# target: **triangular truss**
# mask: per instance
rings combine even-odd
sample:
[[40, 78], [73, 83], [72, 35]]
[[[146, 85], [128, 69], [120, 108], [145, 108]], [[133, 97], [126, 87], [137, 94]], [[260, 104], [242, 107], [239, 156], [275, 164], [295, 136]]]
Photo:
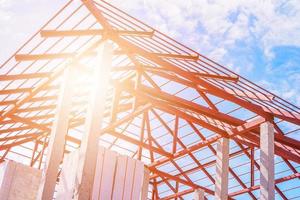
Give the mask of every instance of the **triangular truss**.
[[[107, 99], [106, 118], [101, 133], [101, 142], [104, 146], [144, 161], [152, 173], [150, 178], [152, 198], [170, 199], [175, 197], [182, 199], [199, 187], [209, 195], [214, 193], [215, 142], [222, 137], [231, 137], [229, 195], [233, 198], [243, 197], [253, 199], [258, 199], [257, 190], [259, 186], [256, 173], [259, 167], [257, 156], [259, 148], [259, 125], [266, 120], [274, 122], [275, 129], [276, 179], [276, 194], [285, 200], [292, 190], [299, 190], [300, 144], [299, 137], [300, 109], [213, 61], [183, 45], [105, 2], [99, 1], [70, 1], [0, 67], [1, 97], [0, 160], [13, 159], [41, 169], [46, 154], [48, 138], [56, 107], [57, 94], [63, 70], [71, 65], [78, 68], [82, 74], [74, 82], [77, 92], [74, 99], [69, 132], [67, 138], [66, 153], [78, 148], [83, 131], [88, 91], [82, 86], [90, 84], [89, 77], [95, 55], [95, 48], [104, 40], [111, 40], [114, 45], [114, 51], [111, 86]], [[285, 189], [280, 183], [293, 181], [294, 187]]]

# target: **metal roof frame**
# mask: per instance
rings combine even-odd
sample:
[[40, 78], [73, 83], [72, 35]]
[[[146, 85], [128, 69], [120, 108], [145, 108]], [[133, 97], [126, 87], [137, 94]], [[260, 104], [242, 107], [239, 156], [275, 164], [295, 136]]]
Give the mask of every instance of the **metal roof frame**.
[[[249, 198], [258, 199], [255, 191], [259, 188], [256, 173], [259, 169], [257, 158], [259, 147], [259, 125], [266, 121], [272, 121], [275, 127], [276, 181], [276, 193], [283, 199], [288, 199], [288, 192], [299, 189], [300, 143], [296, 136], [300, 134], [300, 108], [275, 95], [208, 58], [179, 43], [168, 36], [132, 17], [110, 4], [102, 0], [90, 1], [71, 1], [61, 9], [4, 63], [0, 66], [0, 80], [1, 84], [0, 99], [1, 126], [0, 131], [0, 161], [7, 159], [17, 160], [37, 168], [43, 167], [48, 142], [48, 138], [56, 107], [57, 93], [65, 67], [77, 67], [82, 75], [73, 82], [78, 93], [73, 101], [72, 113], [65, 151], [67, 153], [79, 147], [83, 129], [88, 93], [84, 85], [88, 85], [96, 47], [104, 40], [110, 40], [114, 45], [114, 58], [104, 124], [99, 134], [102, 145], [145, 162], [148, 166], [152, 174], [150, 178], [152, 198], [168, 199], [175, 198], [182, 199], [200, 186], [209, 195], [214, 194], [214, 186], [215, 144], [218, 139], [226, 137], [231, 139], [230, 150], [230, 197], [235, 198], [245, 195]], [[286, 189], [281, 185], [289, 181], [295, 181], [294, 188]]]

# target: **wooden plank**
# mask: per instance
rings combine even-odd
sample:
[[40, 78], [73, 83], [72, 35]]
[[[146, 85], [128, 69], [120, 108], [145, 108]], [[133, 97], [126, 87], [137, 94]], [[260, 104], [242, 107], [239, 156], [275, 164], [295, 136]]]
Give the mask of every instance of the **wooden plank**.
[[144, 175], [144, 165], [141, 161], [137, 160], [135, 160], [135, 165], [134, 176], [132, 190], [131, 194], [131, 198], [132, 200], [136, 200], [140, 199], [141, 192], [142, 190]]
[[118, 156], [117, 164], [117, 168], [116, 170], [114, 183], [113, 192], [113, 200], [118, 200], [122, 199], [123, 195], [123, 191], [125, 182], [126, 171], [127, 161], [128, 158], [125, 156]]
[[135, 161], [132, 159], [128, 159], [127, 165], [126, 168], [126, 176], [123, 195], [123, 200], [131, 200], [131, 194], [133, 186], [133, 182], [135, 167]]
[[99, 200], [102, 200], [111, 199], [112, 195], [113, 183], [115, 171], [115, 167], [117, 158], [117, 153], [107, 150], [109, 151], [105, 151], [104, 162], [103, 164], [102, 175], [101, 179]]
[[147, 200], [149, 188], [150, 172], [151, 171], [147, 168], [145, 168], [144, 171], [143, 183], [142, 187], [141, 196], [141, 200]]
[[101, 182], [102, 173], [103, 165], [105, 150], [102, 146], [99, 146], [99, 148], [97, 158], [97, 162], [95, 172], [95, 176], [94, 180], [92, 196], [92, 200], [98, 200], [99, 198], [99, 193]]

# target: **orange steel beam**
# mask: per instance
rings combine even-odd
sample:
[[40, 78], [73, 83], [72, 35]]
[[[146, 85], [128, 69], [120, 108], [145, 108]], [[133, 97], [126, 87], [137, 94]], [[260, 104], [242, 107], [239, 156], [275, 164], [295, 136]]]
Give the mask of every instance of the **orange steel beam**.
[[[234, 177], [238, 180], [238, 182], [242, 183], [240, 179], [236, 176], [234, 172], [231, 170], [231, 172], [232, 172]], [[215, 152], [215, 150], [210, 146], [212, 145], [208, 145], [208, 146], [213, 152], [214, 154]], [[200, 133], [199, 137], [200, 136], [202, 140], [206, 140], [205, 139]], [[194, 124], [189, 123], [191, 124], [193, 129], [196, 131], [198, 132], [198, 130], [193, 128], [196, 128], [192, 125]], [[198, 168], [200, 169], [198, 170], [200, 170], [204, 167], [202, 166]], [[245, 189], [246, 186], [242, 184], [241, 184]], [[250, 196], [251, 194], [254, 199], [255, 199], [253, 195], [251, 193]], [[182, 174], [184, 173], [179, 173]]]
[[225, 76], [213, 74], [209, 74], [197, 72], [192, 73], [197, 77], [202, 78], [209, 78], [228, 81], [238, 82], [239, 78], [237, 77]]
[[133, 138], [117, 132], [115, 131], [110, 131], [107, 133], [113, 136], [131, 143], [142, 147], [157, 153], [171, 159], [173, 155], [172, 154], [165, 151], [159, 148], [153, 147], [153, 146], [151, 147], [150, 145]]
[[[253, 186], [249, 188], [234, 192], [229, 194], [229, 196], [233, 197], [239, 195], [240, 195], [249, 191], [253, 191], [259, 189], [260, 185], [255, 185], [257, 186]], [[275, 184], [277, 184], [300, 177], [300, 173], [296, 173], [285, 177], [280, 178], [275, 180]]]
[[[215, 143], [215, 142], [221, 138], [223, 137], [221, 136], [215, 136], [210, 138], [209, 138], [203, 141], [200, 141], [196, 144], [191, 146], [186, 149], [180, 151], [174, 154], [173, 155], [172, 159], [175, 159], [186, 155], [190, 152], [191, 153], [197, 150], [207, 146], [209, 144]], [[154, 162], [149, 165], [149, 168], [153, 168], [166, 163], [170, 161], [170, 159], [168, 158], [163, 158]]]
[[[283, 146], [277, 143], [275, 145], [275, 153], [280, 156], [294, 161], [298, 163], [300, 163], [300, 158], [295, 153], [285, 149]], [[203, 126], [202, 122], [198, 119], [194, 117], [188, 115], [178, 110], [171, 108], [166, 108], [169, 107], [165, 105], [158, 108], [174, 115], [176, 114], [182, 118], [192, 122], [201, 125], [199, 126]], [[193, 151], [197, 150], [214, 142], [223, 136], [219, 136], [219, 137], [212, 139], [213, 140], [200, 141], [198, 145], [195, 145], [188, 148], [188, 151], [192, 152]], [[153, 166], [160, 165], [164, 163], [169, 162], [170, 160], [163, 158], [156, 163], [152, 163]], [[174, 159], [182, 156], [187, 155], [188, 152], [180, 151], [182, 152], [174, 154]], [[259, 146], [259, 142], [258, 142], [257, 138], [255, 138], [247, 136], [247, 138], [248, 138], [252, 139], [250, 140], [256, 143], [256, 146]], [[222, 131], [215, 127], [213, 131], [220, 134]], [[244, 140], [239, 142], [244, 143]], [[200, 144], [204, 144], [203, 146]]]
[[[232, 77], [234, 76], [228, 76], [216, 74], [203, 73], [199, 72], [189, 72], [191, 75], [196, 76], [200, 78], [209, 78], [221, 80], [237, 82], [239, 79], [239, 77], [238, 76]], [[142, 69], [144, 69], [151, 72], [162, 72], [160, 71], [167, 72], [172, 72], [171, 70], [160, 67], [155, 67], [144, 65], [142, 65]]]
[[214, 193], [215, 192], [209, 189], [198, 185], [192, 182], [187, 181], [179, 178], [180, 177], [176, 177], [164, 172], [159, 170], [155, 168], [149, 168], [151, 172], [152, 172], [159, 175], [160, 176], [165, 177], [180, 183], [193, 188], [194, 189], [201, 189], [205, 191], [207, 193], [213, 195]]
[[[194, 167], [185, 171], [182, 173], [178, 173], [173, 175], [176, 176], [182, 176], [184, 172], [186, 175], [191, 174], [202, 169], [197, 166], [195, 167]], [[216, 160], [212, 160], [202, 164], [202, 167], [207, 168], [214, 165], [216, 162]], [[241, 155], [243, 152], [243, 150], [239, 150], [234, 152], [230, 154], [229, 153], [229, 158], [233, 158], [233, 157]], [[151, 176], [150, 179], [153, 179], [157, 177], [158, 176], [154, 174], [154, 175]], [[245, 150], [247, 150], [251, 149], [249, 148], [247, 149]], [[151, 166], [152, 165], [148, 166], [151, 167]], [[159, 181], [158, 184], [160, 183]]]
[[[234, 137], [235, 135], [239, 135], [254, 129], [260, 124], [266, 120], [260, 117], [259, 119], [247, 123], [243, 121], [233, 117], [211, 109], [205, 107], [195, 103], [186, 100], [169, 94], [165, 92], [159, 91], [155, 89], [144, 86], [140, 86], [138, 91], [134, 91], [131, 89], [127, 90], [135, 95], [140, 95], [149, 100], [158, 102], [157, 101], [148, 97], [147, 95], [151, 95], [154, 97], [159, 97], [160, 100], [164, 100], [168, 101], [168, 105], [173, 105], [178, 107], [178, 106], [183, 108], [192, 110], [198, 112], [199, 114], [203, 114], [213, 118], [227, 123], [234, 126], [240, 125], [229, 134], [228, 133], [228, 137]], [[275, 140], [280, 142], [284, 144], [300, 150], [300, 142], [294, 139], [284, 136], [280, 136], [277, 134], [275, 134]], [[231, 131], [229, 128], [225, 131]], [[214, 127], [212, 130], [216, 130]], [[227, 135], [225, 132], [223, 134]], [[123, 87], [125, 86], [123, 83]], [[257, 133], [259, 132], [254, 131]], [[141, 93], [144, 92], [144, 94]]]
[[50, 76], [52, 74], [50, 73], [33, 73], [31, 74], [22, 74], [6, 75], [0, 75], [0, 81], [10, 81], [14, 80], [27, 79], [42, 78], [46, 78]]
[[4, 144], [0, 146], [0, 151], [9, 149], [15, 146], [16, 146], [32, 141], [35, 139], [37, 139], [37, 138], [42, 136], [43, 134], [39, 135], [36, 135], [33, 137], [23, 139], [9, 144]]
[[[65, 59], [72, 58], [76, 56], [76, 53], [51, 53], [53, 54], [48, 53], [46, 54], [19, 54], [15, 55], [16, 62], [17, 61], [23, 61], [42, 60], [61, 59]], [[198, 58], [197, 56], [187, 55], [183, 55], [177, 54], [179, 55], [173, 54], [168, 54], [151, 52], [153, 55], [166, 58], [182, 59], [191, 60], [197, 60]], [[125, 52], [114, 51], [114, 54], [116, 55], [129, 54]], [[207, 75], [204, 77], [216, 78], [220, 79], [223, 77], [217, 76], [213, 76]], [[89, 52], [91, 53], [84, 55], [87, 56], [95, 56], [96, 53], [94, 52]], [[199, 77], [201, 75], [200, 73]]]
[[30, 126], [21, 126], [19, 127], [12, 128], [6, 129], [4, 129], [0, 130], [0, 135], [3, 134], [11, 132], [15, 132], [25, 130], [32, 129], [32, 127]]
[[[300, 163], [300, 157], [298, 153], [293, 148], [289, 147], [277, 142], [276, 141], [274, 145], [275, 147], [275, 154], [279, 156], [295, 162], [298, 163]], [[254, 147], [259, 147], [259, 136], [251, 133], [250, 131], [249, 133], [244, 135], [244, 139], [245, 138], [251, 141], [256, 146]]]
[[[204, 147], [209, 147], [220, 137], [230, 137], [236, 141], [241, 150], [236, 152], [231, 156], [243, 154], [252, 159], [248, 151], [251, 147], [259, 147], [259, 133], [258, 126], [262, 121], [271, 120], [275, 117], [300, 125], [300, 117], [299, 112], [293, 112], [282, 104], [273, 104], [278, 99], [270, 93], [263, 94], [261, 90], [253, 89], [251, 84], [247, 87], [244, 79], [233, 73], [220, 73], [208, 70], [204, 65], [209, 65], [213, 68], [210, 60], [192, 51], [178, 51], [163, 45], [169, 41], [159, 41], [161, 33], [154, 31], [126, 31], [121, 32], [112, 27], [112, 22], [107, 19], [111, 13], [107, 13], [103, 16], [93, 0], [82, 0], [84, 4], [102, 26], [104, 30], [48, 30], [39, 30], [42, 37], [93, 36], [102, 35], [112, 40], [118, 45], [116, 53], [128, 54], [128, 59], [135, 66], [118, 66], [111, 71], [124, 73], [128, 70], [135, 70], [131, 73], [138, 73], [152, 86], [150, 87], [139, 84], [134, 87], [125, 80], [135, 79], [131, 76], [127, 76], [122, 83], [122, 87], [112, 84], [122, 90], [125, 94], [129, 93], [130, 103], [125, 112], [132, 108], [132, 99], [139, 98], [135, 105], [136, 110], [126, 113], [123, 118], [119, 119], [118, 113], [122, 112], [123, 104], [113, 105], [116, 119], [110, 122], [99, 134], [109, 133], [119, 139], [130, 142], [138, 147], [138, 157], [142, 158], [143, 148], [149, 150], [151, 163], [148, 167], [153, 170], [153, 197], [159, 198], [158, 186], [162, 181], [168, 185], [170, 180], [193, 187], [187, 190], [191, 192], [198, 187], [189, 180], [187, 174], [203, 169], [205, 165], [209, 166], [214, 162], [209, 162], [191, 169], [184, 171], [176, 165], [179, 174], [168, 173], [160, 171], [155, 173], [156, 168], [166, 163], [174, 163], [174, 159], [190, 155], [197, 165], [197, 160], [193, 159], [192, 153]], [[0, 141], [6, 141], [17, 140], [12, 143], [1, 146], [6, 151], [17, 145], [36, 140], [37, 145], [41, 144], [41, 139], [46, 138], [47, 133], [40, 132], [41, 138], [35, 132], [24, 134], [24, 130], [36, 128], [48, 132], [49, 123], [36, 123], [35, 120], [51, 118], [51, 114], [44, 114], [39, 116], [21, 117], [17, 116], [18, 113], [53, 110], [56, 105], [46, 103], [39, 107], [32, 106], [22, 107], [26, 103], [41, 102], [55, 99], [55, 96], [47, 97], [48, 96], [34, 97], [41, 91], [51, 91], [49, 85], [59, 76], [60, 72], [51, 73], [47, 75], [43, 73], [10, 75], [0, 75], [0, 80], [11, 81], [24, 79], [45, 78], [47, 82], [35, 88], [2, 89], [2, 94], [13, 94], [22, 90], [30, 95], [20, 100], [3, 100], [0, 105], [4, 106], [13, 105], [6, 111], [0, 112], [2, 125], [20, 121], [26, 125], [19, 127], [15, 127], [0, 131], [10, 132], [16, 130], [20, 130], [22, 135], [8, 136], [0, 139]], [[165, 122], [161, 123], [173, 137], [171, 143], [173, 149], [169, 152], [165, 150], [168, 144], [160, 145], [158, 139], [151, 136], [150, 120], [148, 114], [149, 109], [159, 110], [166, 114], [176, 115], [177, 123], [173, 131]], [[277, 155], [281, 156], [294, 173], [296, 171], [287, 159], [300, 162], [299, 154], [300, 142], [286, 136], [275, 124], [275, 151]], [[199, 143], [186, 148], [178, 134], [178, 119], [203, 127], [219, 135], [209, 138], [202, 137]], [[163, 85], [156, 81], [157, 76], [179, 83], [196, 90], [208, 105], [208, 107], [199, 105], [180, 97], [163, 91]], [[237, 109], [244, 108], [258, 115], [258, 119], [251, 121], [246, 121], [233, 117], [229, 114], [220, 112], [217, 106], [218, 102], [213, 102], [207, 94], [221, 98], [221, 101], [229, 101], [239, 105]], [[129, 124], [136, 117], [140, 118], [139, 114], [144, 114], [144, 128], [147, 128], [148, 138], [144, 140], [146, 131], [140, 138], [130, 137], [131, 133], [121, 133], [114, 131], [125, 122]], [[35, 61], [41, 59], [56, 59], [77, 58], [77, 53], [64, 53], [50, 54], [46, 52], [42, 54], [29, 54], [16, 54], [16, 61]], [[70, 126], [75, 127], [83, 124], [84, 118], [79, 114]], [[149, 46], [139, 41], [148, 36], [159, 43], [157, 47], [152, 41]], [[178, 192], [178, 187], [170, 187], [175, 194], [165, 198], [180, 197], [187, 191]], [[253, 183], [249, 191], [241, 180], [237, 179], [239, 185], [243, 187], [243, 192], [251, 192], [255, 187]], [[196, 63], [201, 65], [200, 72], [191, 72], [184, 70], [191, 65], [197, 71]], [[135, 38], [139, 42], [133, 42], [119, 36], [139, 36]], [[79, 139], [73, 138], [67, 138], [77, 144], [81, 144]], [[159, 49], [159, 45], [167, 50], [155, 51], [152, 45]], [[142, 66], [146, 63], [151, 63], [160, 67]], [[283, 198], [287, 199], [277, 186], [276, 190]], [[93, 55], [92, 50], [80, 57]], [[40, 155], [34, 158], [35, 151], [31, 161], [37, 161]], [[165, 177], [160, 181], [155, 180], [158, 176]], [[155, 160], [153, 152], [160, 154]], [[252, 168], [258, 164], [253, 159]], [[177, 143], [184, 149], [177, 150]], [[112, 113], [108, 109], [108, 116]], [[48, 143], [44, 142], [44, 149]], [[186, 177], [186, 181], [180, 178]], [[188, 61], [185, 65], [181, 63]], [[246, 149], [242, 144], [247, 145]], [[234, 178], [238, 177], [233, 173]], [[163, 121], [162, 117], [157, 117]], [[133, 123], [134, 126], [141, 127]]]
[[17, 54], [15, 57], [16, 61], [25, 61], [40, 60], [57, 59], [62, 59], [71, 58], [75, 56], [77, 54], [73, 53], [60, 53], [54, 54], [55, 53], [51, 54]]
[[[132, 52], [133, 51], [139, 52], [140, 55], [144, 57], [153, 61], [163, 67], [174, 71], [174, 72], [182, 74], [180, 75], [184, 77], [185, 77], [195, 83], [205, 87], [208, 91], [210, 93], [214, 95], [230, 101], [244, 107], [249, 110], [268, 119], [272, 119], [273, 118], [271, 113], [266, 112], [262, 107], [255, 104], [252, 104], [246, 101], [236, 97], [233, 95], [211, 84], [204, 80], [195, 77], [190, 75], [188, 72], [181, 70], [176, 66], [168, 62], [157, 56], [152, 54], [137, 46], [132, 44], [125, 40], [115, 35], [110, 35], [111, 39], [121, 46], [125, 48], [130, 48]], [[96, 16], [96, 19], [100, 13], [93, 10], [90, 11]], [[294, 118], [291, 119], [294, 120]], [[300, 119], [299, 122], [300, 124]]]
[[[12, 89], [0, 90], [0, 95], [7, 94], [7, 95], [17, 93], [30, 93], [32, 90], [32, 88], [15, 88], [17, 89]], [[48, 86], [42, 89], [43, 91], [48, 90], [54, 90], [58, 88], [57, 86]], [[17, 103], [19, 102], [18, 100]]]
[[[196, 61], [200, 58], [199, 57], [198, 55], [190, 55], [178, 54], [164, 53], [148, 52], [151, 53], [153, 55], [165, 58], [183, 59], [188, 60], [192, 60]], [[118, 50], [114, 51], [115, 56], [116, 55], [129, 54], [136, 54], [133, 52], [127, 52], [123, 50]]]
[[[206, 81], [198, 78], [194, 76], [190, 76], [189, 72], [180, 69], [176, 66], [166, 61], [159, 57], [148, 52], [140, 47], [129, 42], [120, 37], [112, 32], [108, 37], [125, 49], [127, 49], [131, 52], [139, 52], [139, 56], [140, 55], [154, 62], [167, 69], [172, 70], [177, 73], [179, 70], [181, 75], [181, 76], [185, 77], [195, 83], [205, 87], [209, 93], [237, 104], [265, 118], [272, 121], [274, 113], [278, 117], [297, 124], [300, 124], [300, 115], [292, 115], [288, 112], [281, 113], [274, 109], [271, 112], [270, 110], [255, 104], [249, 102], [237, 97]], [[86, 6], [102, 25], [109, 30], [111, 30], [111, 28], [99, 11], [93, 3], [83, 2]]]
[[[91, 36], [102, 35], [106, 33], [106, 31], [101, 29], [91, 29], [89, 30], [42, 30], [40, 33], [42, 37], [59, 37], [78, 36]], [[121, 35], [136, 36], [148, 37], [152, 37], [154, 33], [155, 32], [137, 31], [117, 30], [116, 32]]]
[[31, 90], [31, 88], [15, 88], [17, 89], [12, 89], [0, 90], [0, 95], [7, 95], [17, 93], [23, 93], [30, 92]]
[[[49, 84], [51, 84], [53, 80], [54, 80], [61, 75], [64, 69], [62, 68], [53, 73], [52, 75], [49, 79], [42, 84], [37, 87], [32, 89], [29, 94], [29, 95], [24, 98], [20, 100], [9, 110], [2, 114], [0, 118], [0, 122], [4, 120], [5, 118], [10, 116], [11, 115], [21, 106], [27, 102], [39, 92], [43, 90], [48, 87], [49, 87]], [[86, 54], [90, 53], [90, 51], [97, 47], [102, 40], [99, 40], [92, 45], [84, 52], [79, 55], [71, 62], [78, 62], [76, 61]]]
[[[41, 119], [49, 117], [49, 115], [32, 117], [28, 118], [19, 117], [15, 115], [11, 117], [12, 120], [7, 122], [7, 123], [10, 122], [10, 123], [15, 122], [21, 122], [28, 125], [24, 126], [22, 126], [14, 128], [10, 128], [2, 130], [0, 130], [0, 135], [5, 133], [21, 131], [25, 130], [29, 130], [34, 128], [39, 129], [43, 131], [49, 132], [50, 129], [47, 127], [50, 127], [52, 123], [42, 124], [38, 124], [32, 121], [34, 119]], [[117, 111], [119, 112], [121, 111], [125, 111], [131, 108], [131, 104], [129, 105], [119, 106]], [[80, 119], [71, 120], [71, 123], [78, 122], [82, 122], [76, 125], [78, 126], [81, 125], [83, 123], [84, 119], [85, 118], [78, 118]], [[80, 144], [80, 140], [70, 137], [67, 138], [67, 139], [72, 142], [79, 144]], [[105, 113], [105, 115], [106, 117], [110, 115], [110, 113], [108, 109]], [[51, 108], [54, 108], [56, 106], [51, 106]], [[71, 125], [71, 127], [76, 127], [73, 125]], [[46, 106], [47, 109], [50, 106]], [[29, 111], [33, 111], [31, 110], [26, 110]], [[53, 115], [51, 114], [50, 114], [51, 117]], [[18, 137], [20, 136], [16, 136], [14, 137]], [[34, 138], [36, 137], [32, 137], [32, 139]], [[19, 137], [22, 138], [22, 136]], [[30, 136], [25, 136], [28, 137]]]
[[[186, 190], [170, 195], [166, 197], [162, 198], [162, 200], [168, 200], [173, 199], [177, 197], [181, 197], [181, 196], [189, 194], [195, 191], [193, 190], [195, 189], [186, 189]], [[244, 189], [243, 189], [239, 191], [232, 193], [231, 193], [228, 195], [232, 198], [239, 195], [246, 193], [250, 191], [253, 191], [259, 189], [260, 185], [257, 185], [252, 187]], [[295, 173], [297, 174], [292, 174], [292, 175], [277, 179], [275, 181], [276, 184], [281, 183], [285, 181], [291, 180], [300, 177], [300, 173]]]
[[120, 125], [121, 125], [126, 122], [136, 117], [141, 114], [145, 111], [152, 107], [153, 106], [149, 103], [148, 103], [144, 105], [143, 105], [135, 110], [131, 113], [120, 119], [110, 124], [106, 127], [105, 127], [100, 131], [99, 135], [103, 134], [112, 130]]
[[[50, 124], [52, 123], [44, 124], [38, 124], [29, 120], [25, 118], [21, 118], [17, 116], [13, 116], [12, 119], [15, 120], [20, 121], [24, 123], [29, 124], [29, 126], [24, 126], [16, 128], [12, 128], [7, 130], [0, 130], [0, 134], [9, 132], [13, 131], [17, 131], [26, 130], [34, 128], [40, 129], [44, 131], [47, 131], [47, 135], [49, 133], [48, 126], [52, 125]], [[115, 123], [110, 124], [110, 125], [102, 130], [100, 134], [107, 133], [108, 133], [116, 127], [125, 122], [137, 116], [143, 112], [151, 107], [150, 103], [145, 105], [139, 108], [134, 112], [131, 114], [126, 116], [126, 117], [119, 120]], [[17, 142], [11, 144], [3, 145], [1, 146], [0, 150], [4, 150], [21, 144], [26, 143], [29, 141], [36, 139], [39, 136], [34, 136], [36, 137], [27, 138]], [[77, 124], [71, 124], [70, 127], [75, 127], [80, 125], [83, 124], [84, 120], [83, 118], [76, 121], [80, 122]], [[120, 137], [125, 138], [132, 141], [131, 138], [123, 136]], [[125, 110], [131, 107], [131, 105], [127, 106], [125, 106]], [[110, 116], [110, 112], [106, 112], [106, 116]], [[72, 123], [75, 120], [71, 120]], [[69, 139], [75, 139], [70, 137]], [[147, 145], [144, 147], [148, 147]]]
[[221, 113], [222, 112], [216, 111], [201, 105], [184, 99], [167, 93], [165, 92], [159, 91], [155, 89], [145, 86], [141, 86], [138, 91], [135, 92], [140, 93], [144, 92], [144, 95], [150, 95], [154, 97], [158, 97], [163, 100], [168, 101], [169, 105], [171, 104], [175, 106], [182, 107], [186, 109], [192, 110], [207, 116], [224, 122], [233, 125], [238, 125], [244, 122], [242, 122], [242, 121], [229, 115]]
[[1, 101], [0, 104], [0, 106], [2, 106], [14, 104], [18, 101], [16, 100], [4, 100], [6, 101]]
[[[178, 82], [189, 87], [194, 88], [199, 91], [207, 93], [210, 91], [205, 88], [201, 87], [200, 87], [192, 81], [182, 78], [180, 73], [173, 73], [175, 72], [167, 69], [159, 68], [156, 69], [158, 70], [148, 70], [146, 66], [145, 70], [150, 71], [152, 73], [168, 79], [174, 81]], [[234, 96], [247, 98], [251, 99], [255, 99], [267, 101], [271, 101], [274, 97], [273, 95], [268, 95], [270, 94], [264, 95], [256, 92], [242, 91], [244, 92], [238, 91], [239, 90], [233, 88], [229, 89], [228, 88], [224, 88], [224, 90], [230, 94], [234, 95]], [[239, 81], [233, 77], [218, 75], [213, 77], [214, 76], [209, 77], [209, 78], [213, 79], [217, 79], [227, 81], [229, 80], [234, 81]], [[207, 79], [209, 75], [210, 74], [202, 74], [200, 75]], [[198, 74], [196, 73], [189, 72], [187, 72], [192, 74], [190, 75]], [[172, 75], [175, 74], [177, 75]]]
[[[176, 149], [176, 144], [179, 143], [179, 144], [183, 149], [187, 149], [186, 145], [178, 138], [176, 133], [178, 130], [178, 116], [176, 116], [175, 127], [174, 133], [171, 129], [161, 117], [152, 109], [151, 110], [152, 112], [156, 117], [163, 125], [173, 137], [173, 147], [172, 152], [173, 154], [177, 152]], [[207, 176], [211, 181], [213, 183], [215, 183], [215, 181], [214, 179], [202, 165], [197, 159], [191, 152], [187, 152], [189, 153], [187, 155], [191, 157], [193, 160], [198, 166]], [[177, 165], [176, 162], [172, 161], [172, 163], [175, 167]], [[188, 177], [184, 175], [184, 176], [188, 181], [189, 179]], [[182, 174], [182, 170], [178, 169], [178, 172], [179, 170]], [[205, 140], [205, 138], [201, 139], [204, 140]], [[208, 146], [210, 146], [209, 144]]]

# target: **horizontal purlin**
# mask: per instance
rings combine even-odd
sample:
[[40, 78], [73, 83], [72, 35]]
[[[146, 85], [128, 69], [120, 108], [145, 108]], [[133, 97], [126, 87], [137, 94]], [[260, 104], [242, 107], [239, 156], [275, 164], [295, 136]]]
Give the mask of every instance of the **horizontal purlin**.
[[[102, 35], [106, 32], [104, 30], [98, 29], [92, 29], [90, 30], [42, 30], [40, 33], [42, 37], [56, 37], [79, 36], [91, 36]], [[118, 30], [112, 30], [121, 35], [136, 36], [150, 37], [153, 36], [153, 31], [147, 32], [149, 31], [136, 31]]]

